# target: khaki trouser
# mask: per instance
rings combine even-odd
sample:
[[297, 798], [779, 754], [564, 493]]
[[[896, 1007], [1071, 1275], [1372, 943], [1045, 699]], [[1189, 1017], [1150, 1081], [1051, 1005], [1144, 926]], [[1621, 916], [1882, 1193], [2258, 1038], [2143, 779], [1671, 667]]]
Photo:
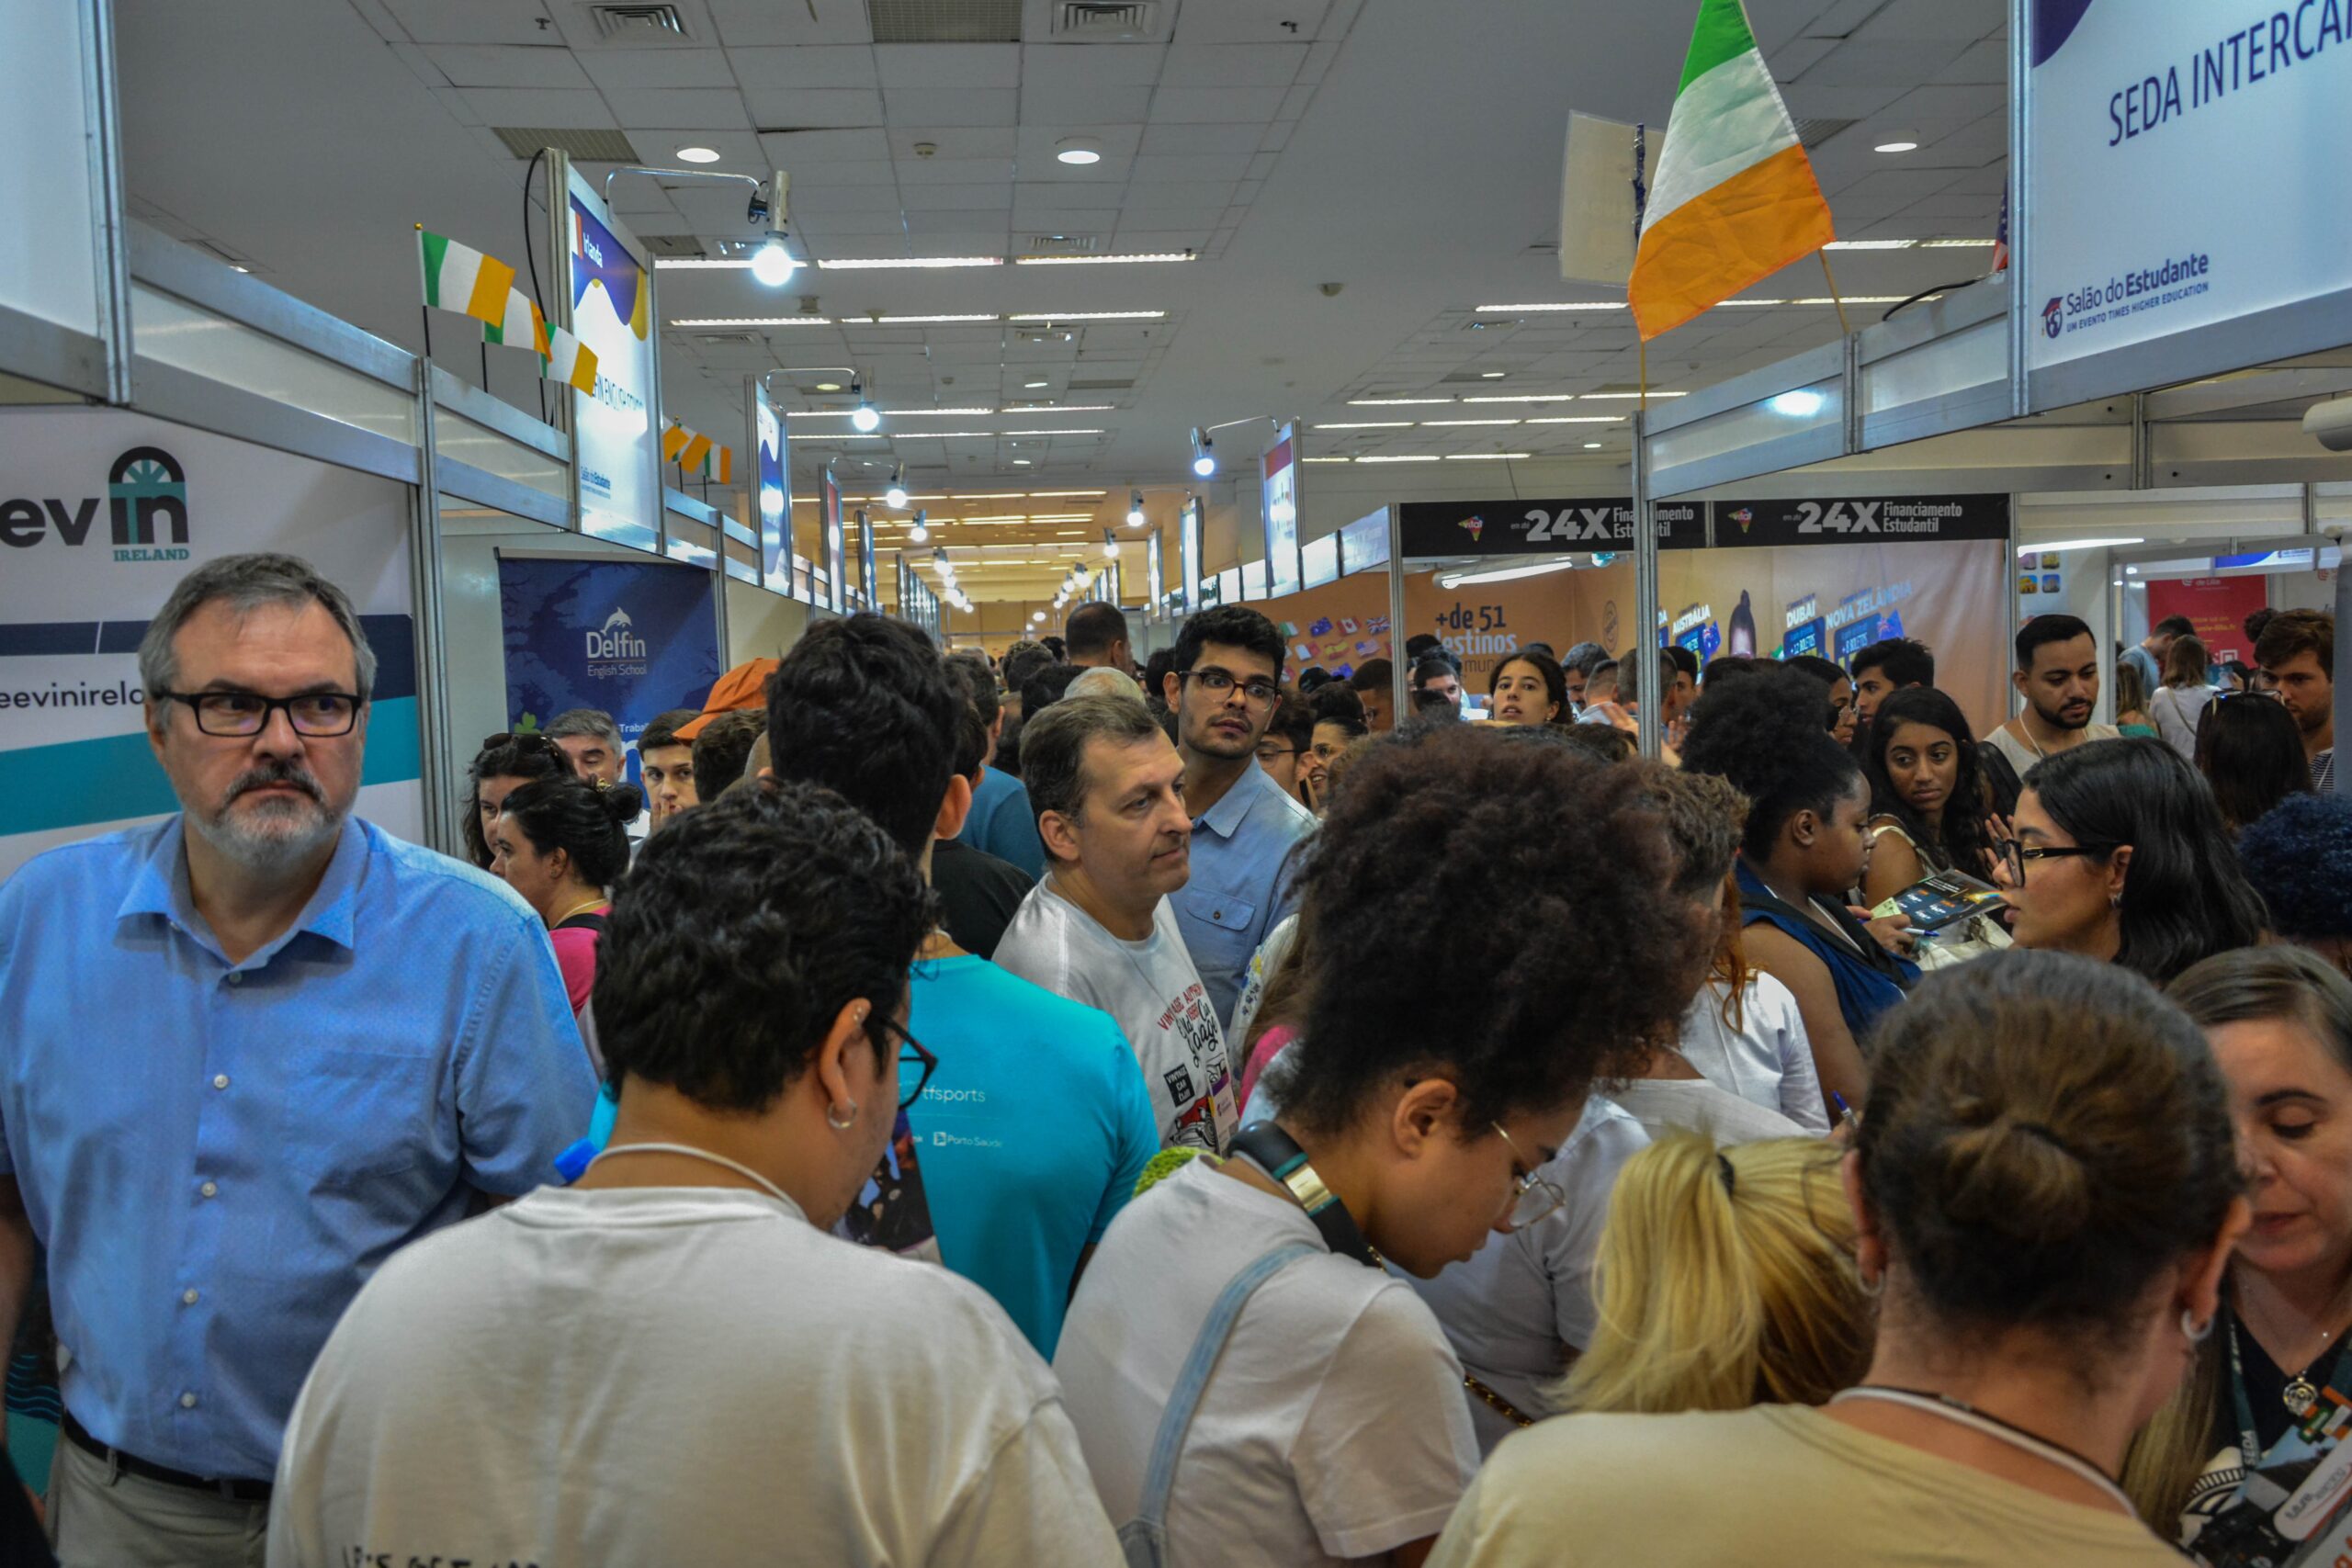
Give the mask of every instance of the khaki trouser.
[[218, 1495], [167, 1484], [127, 1473], [111, 1473], [112, 1466], [60, 1434], [51, 1472], [46, 1512], [47, 1528], [62, 1568], [264, 1568], [268, 1505], [240, 1502]]

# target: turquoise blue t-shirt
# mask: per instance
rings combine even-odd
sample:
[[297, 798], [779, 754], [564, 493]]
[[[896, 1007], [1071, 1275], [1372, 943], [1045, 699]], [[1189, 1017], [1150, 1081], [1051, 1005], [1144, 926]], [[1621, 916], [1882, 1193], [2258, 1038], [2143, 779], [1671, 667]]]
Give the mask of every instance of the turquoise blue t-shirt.
[[1047, 1361], [1056, 1349], [1080, 1254], [1101, 1238], [1159, 1145], [1158, 1125], [1135, 1054], [1110, 1015], [1057, 997], [972, 955], [918, 963], [913, 967], [908, 1031], [940, 1060], [937, 1070], [909, 1114], [944, 1264], [988, 1291]]
[[964, 843], [1016, 865], [1035, 881], [1045, 875], [1045, 852], [1035, 821], [1035, 811], [1023, 781], [993, 767], [987, 769], [973, 792], [973, 804], [958, 839]]

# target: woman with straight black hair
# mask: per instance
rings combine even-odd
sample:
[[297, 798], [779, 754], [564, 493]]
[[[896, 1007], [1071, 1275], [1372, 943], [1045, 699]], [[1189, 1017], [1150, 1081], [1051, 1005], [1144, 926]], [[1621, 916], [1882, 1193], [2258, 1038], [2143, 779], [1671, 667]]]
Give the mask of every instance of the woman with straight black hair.
[[2245, 879], [2211, 792], [2189, 766], [2159, 739], [2136, 738], [2082, 745], [2045, 759], [2028, 770], [2013, 822], [2016, 836], [2004, 843], [1999, 879], [2017, 915], [2013, 936], [2019, 946], [2066, 951], [2122, 964], [2160, 986], [2206, 956], [2259, 942], [2267, 920], [2261, 901]]
[[1937, 688], [1922, 686], [1899, 689], [1883, 700], [1860, 757], [1871, 792], [1872, 854], [1862, 886], [1865, 902], [1873, 906], [1933, 873], [1955, 869], [1975, 877], [1989, 877], [1993, 869], [1993, 844], [1985, 821], [1986, 797], [1981, 765], [1967, 719], [1954, 700]]
[[610, 907], [611, 890], [629, 866], [629, 850], [624, 828], [642, 808], [641, 793], [626, 783], [603, 786], [569, 776], [526, 784], [507, 794], [489, 833], [494, 858], [491, 868], [530, 904], [547, 925], [576, 1019], [586, 1008], [594, 983], [597, 949]]
[[2295, 720], [2274, 697], [2250, 692], [2218, 698], [2204, 706], [2194, 746], [2193, 763], [2209, 784], [2226, 827], [2235, 834], [2290, 795], [2311, 791], [2309, 763]]

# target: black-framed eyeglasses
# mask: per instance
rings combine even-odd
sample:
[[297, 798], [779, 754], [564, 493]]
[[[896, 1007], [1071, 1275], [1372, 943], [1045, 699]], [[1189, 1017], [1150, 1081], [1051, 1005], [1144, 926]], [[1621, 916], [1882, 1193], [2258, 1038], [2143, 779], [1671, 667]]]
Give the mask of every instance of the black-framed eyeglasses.
[[266, 729], [273, 711], [284, 710], [294, 732], [306, 738], [334, 738], [349, 733], [355, 727], [360, 700], [356, 694], [330, 692], [307, 694], [287, 698], [268, 698], [252, 693], [214, 691], [198, 693], [164, 692], [159, 695], [188, 705], [199, 731], [209, 736], [250, 738]]
[[[884, 1019], [881, 1025], [900, 1037], [903, 1048], [899, 1057], [903, 1094], [897, 1108], [901, 1111], [908, 1110], [919, 1100], [938, 1065], [938, 1058], [920, 1043], [902, 1026], [891, 1020]], [[918, 1068], [913, 1089], [903, 1090], [909, 1067]]]
[[2121, 845], [2106, 843], [2071, 846], [2025, 846], [2013, 838], [2001, 843], [2000, 853], [2013, 884], [2021, 886], [2024, 880], [2024, 863], [2034, 860], [2103, 856], [2110, 853]]
[[1214, 668], [1178, 671], [1179, 679], [1197, 682], [1201, 689], [1215, 696], [1222, 697], [1238, 684], [1247, 701], [1257, 705], [1271, 705], [1280, 694], [1280, 688], [1275, 682], [1260, 678], [1238, 681], [1227, 671]]
[[1305, 749], [1274, 745], [1261, 744], [1256, 750], [1256, 756], [1261, 759], [1289, 755], [1294, 756], [1301, 754]]

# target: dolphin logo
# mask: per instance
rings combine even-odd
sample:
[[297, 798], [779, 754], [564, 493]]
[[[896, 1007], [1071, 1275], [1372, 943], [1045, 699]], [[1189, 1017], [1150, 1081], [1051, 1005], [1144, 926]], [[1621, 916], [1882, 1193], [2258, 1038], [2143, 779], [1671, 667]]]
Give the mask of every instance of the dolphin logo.
[[616, 607], [607, 618], [600, 630], [600, 635], [610, 636], [616, 626], [626, 628], [633, 626], [633, 621], [624, 609]]

